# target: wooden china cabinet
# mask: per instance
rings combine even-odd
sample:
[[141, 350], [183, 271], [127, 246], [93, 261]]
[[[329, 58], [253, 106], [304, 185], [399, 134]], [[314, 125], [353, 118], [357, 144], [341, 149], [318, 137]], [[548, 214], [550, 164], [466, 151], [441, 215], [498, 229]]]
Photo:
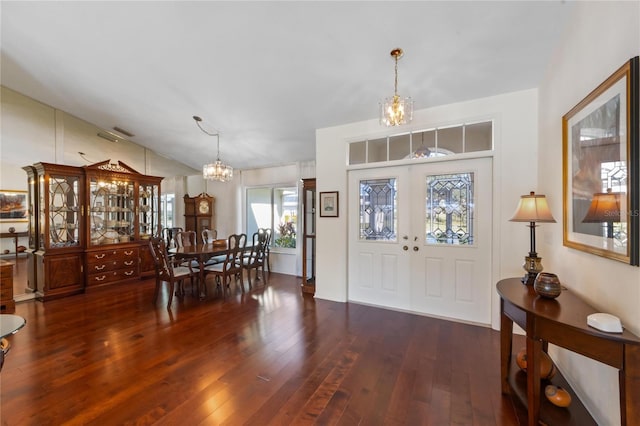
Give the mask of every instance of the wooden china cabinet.
[[[35, 266], [36, 298], [43, 301], [54, 298], [80, 293], [84, 291], [84, 260], [85, 240], [83, 223], [84, 207], [84, 174], [81, 168], [48, 163], [37, 163], [32, 166], [35, 170], [35, 198], [34, 215], [29, 215], [30, 221], [35, 222], [35, 250], [32, 255]], [[33, 227], [30, 223], [29, 230]]]
[[160, 234], [160, 183], [163, 178], [142, 175], [122, 162], [114, 163], [104, 162], [84, 167], [86, 177], [87, 199], [86, 197], [87, 212], [86, 287], [90, 288], [128, 280], [153, 273], [154, 266], [148, 245], [150, 237]]
[[22, 168], [27, 172], [29, 180], [34, 182], [34, 214], [29, 216], [29, 230], [35, 229], [28, 257], [33, 259], [37, 299], [44, 301], [83, 292], [91, 288], [128, 281], [153, 273], [154, 267], [148, 246], [149, 238], [159, 234], [160, 224], [160, 177], [142, 175], [124, 163], [105, 161], [88, 166], [76, 167], [45, 163], [39, 163]]

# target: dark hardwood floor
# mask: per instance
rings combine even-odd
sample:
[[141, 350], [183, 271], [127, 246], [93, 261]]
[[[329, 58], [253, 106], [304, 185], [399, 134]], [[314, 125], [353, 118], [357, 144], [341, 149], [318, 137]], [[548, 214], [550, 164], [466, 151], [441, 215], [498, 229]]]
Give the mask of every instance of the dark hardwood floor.
[[166, 308], [166, 288], [155, 306], [151, 303], [155, 280], [146, 280], [49, 302], [29, 301], [17, 304], [16, 313], [27, 318], [27, 326], [10, 338], [12, 347], [1, 374], [1, 421], [3, 425], [216, 425], [220, 424], [283, 425], [312, 424], [337, 425], [514, 425], [519, 423], [510, 399], [500, 393], [499, 333], [490, 329], [364, 306], [317, 300], [300, 294], [299, 278], [272, 273], [266, 287], [260, 282], [251, 292], [237, 293], [223, 302], [210, 285], [209, 299], [201, 301], [191, 295], [189, 287], [183, 300], [175, 298], [170, 312]]

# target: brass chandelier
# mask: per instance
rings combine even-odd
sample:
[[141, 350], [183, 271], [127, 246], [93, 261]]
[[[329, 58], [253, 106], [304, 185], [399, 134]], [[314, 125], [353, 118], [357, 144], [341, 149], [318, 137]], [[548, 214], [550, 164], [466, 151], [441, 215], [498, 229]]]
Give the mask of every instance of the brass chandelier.
[[390, 53], [391, 57], [395, 59], [395, 75], [394, 88], [395, 86], [394, 96], [386, 98], [380, 104], [380, 124], [387, 126], [397, 126], [411, 122], [413, 113], [413, 102], [411, 97], [401, 98], [398, 94], [397, 85], [398, 87], [398, 60], [402, 57], [404, 52], [401, 48], [395, 48]]
[[225, 182], [232, 180], [233, 176], [233, 168], [229, 165], [224, 164], [220, 159], [219, 137], [219, 133], [211, 133], [205, 130], [201, 125], [202, 119], [198, 116], [192, 116], [201, 131], [210, 136], [215, 136], [217, 139], [217, 160], [213, 163], [208, 163], [203, 166], [203, 179]]

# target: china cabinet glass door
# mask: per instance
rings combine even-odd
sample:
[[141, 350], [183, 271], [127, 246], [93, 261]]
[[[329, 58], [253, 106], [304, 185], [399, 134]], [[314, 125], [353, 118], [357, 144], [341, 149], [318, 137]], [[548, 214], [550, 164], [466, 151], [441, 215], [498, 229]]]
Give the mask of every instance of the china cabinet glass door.
[[90, 246], [130, 242], [134, 237], [134, 183], [126, 181], [116, 181], [106, 182], [97, 177], [91, 177], [89, 184], [89, 208]]
[[79, 195], [81, 186], [80, 176], [71, 176], [54, 173], [49, 175], [48, 184], [48, 191], [43, 191], [48, 197], [48, 209], [41, 209], [48, 217], [42, 218], [41, 223], [48, 222], [49, 228], [50, 248], [72, 247], [81, 245], [81, 235], [80, 216], [81, 216]]
[[138, 208], [138, 216], [139, 238], [142, 239], [148, 239], [153, 236], [157, 232], [159, 225], [159, 219], [160, 215], [158, 210], [160, 193], [158, 184], [146, 184], [142, 183], [139, 185]]

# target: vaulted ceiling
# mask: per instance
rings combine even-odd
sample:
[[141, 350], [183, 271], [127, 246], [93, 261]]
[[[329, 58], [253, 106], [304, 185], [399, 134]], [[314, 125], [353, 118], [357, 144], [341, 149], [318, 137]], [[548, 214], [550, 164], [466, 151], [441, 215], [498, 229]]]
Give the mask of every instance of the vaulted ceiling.
[[200, 132], [191, 116], [200, 115], [207, 130], [220, 133], [221, 159], [239, 169], [278, 165], [315, 158], [315, 129], [378, 117], [378, 100], [393, 94], [394, 64], [389, 52], [399, 46], [406, 52], [399, 62], [398, 92], [403, 96], [411, 96], [420, 109], [539, 86], [557, 40], [562, 34], [571, 4], [560, 1], [507, 2], [463, 1], [248, 2], [186, 1], [23, 2], [1, 1], [1, 85], [109, 130], [116, 126], [136, 134], [129, 140], [197, 169], [215, 158], [215, 139]]

